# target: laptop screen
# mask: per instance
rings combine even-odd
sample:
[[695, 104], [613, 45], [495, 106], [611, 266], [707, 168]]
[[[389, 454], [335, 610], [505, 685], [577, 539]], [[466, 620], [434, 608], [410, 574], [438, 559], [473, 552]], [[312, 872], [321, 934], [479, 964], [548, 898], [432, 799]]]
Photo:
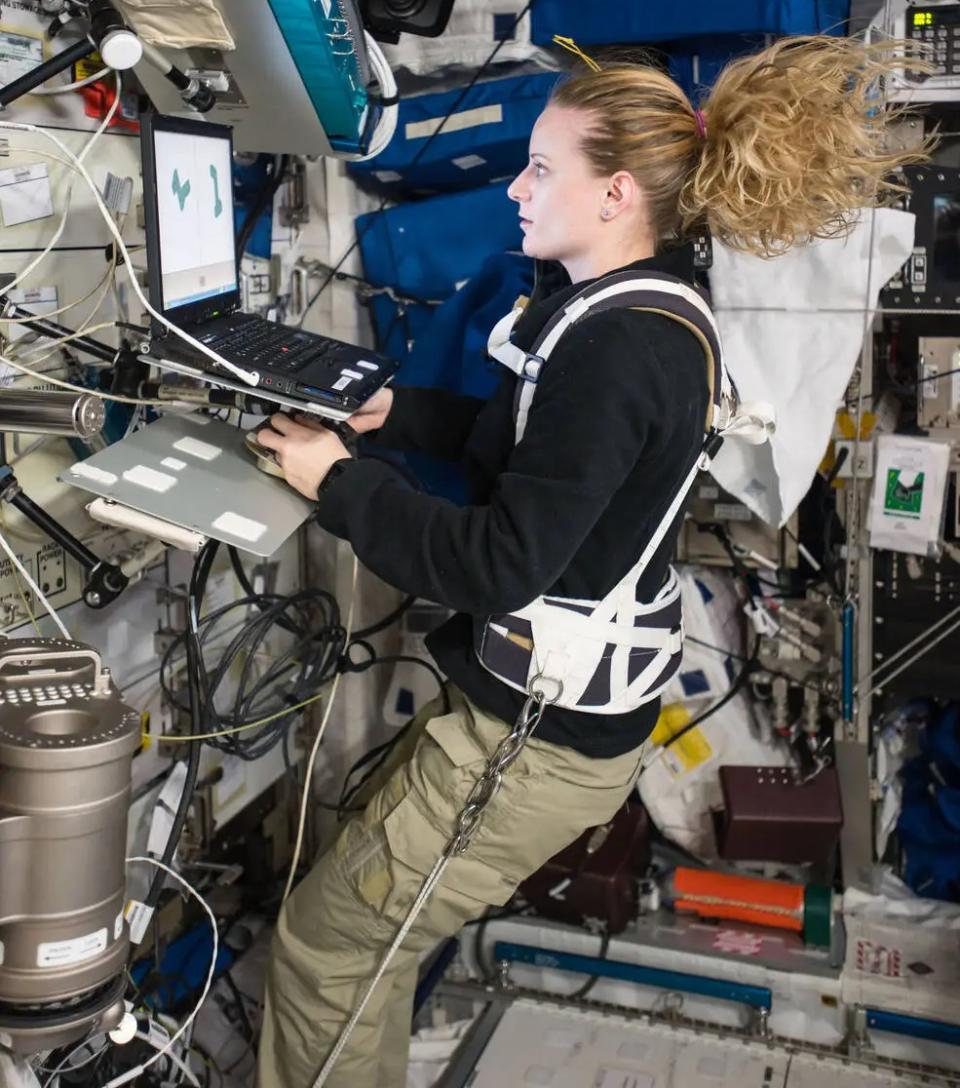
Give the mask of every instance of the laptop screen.
[[156, 128], [153, 133], [160, 269], [161, 309], [165, 311], [239, 290], [235, 252], [230, 139], [222, 136], [172, 131]]

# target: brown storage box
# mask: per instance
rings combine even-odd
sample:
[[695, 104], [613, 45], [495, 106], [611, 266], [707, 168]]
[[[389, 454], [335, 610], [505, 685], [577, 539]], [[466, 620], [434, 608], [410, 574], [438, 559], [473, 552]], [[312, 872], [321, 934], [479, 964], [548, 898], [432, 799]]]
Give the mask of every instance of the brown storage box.
[[791, 768], [740, 766], [722, 766], [719, 772], [725, 810], [720, 822], [718, 841], [720, 855], [730, 861], [773, 861], [795, 864], [826, 862], [838, 843], [843, 817], [838, 777], [834, 767], [826, 768], [808, 782], [800, 783], [798, 773]]
[[556, 855], [521, 885], [520, 891], [542, 916], [579, 926], [589, 920], [598, 919], [605, 923], [610, 934], [620, 933], [637, 914], [638, 881], [646, 871], [650, 858], [649, 824], [645, 808], [638, 802], [629, 802], [623, 806], [609, 824], [589, 830], [568, 847]]

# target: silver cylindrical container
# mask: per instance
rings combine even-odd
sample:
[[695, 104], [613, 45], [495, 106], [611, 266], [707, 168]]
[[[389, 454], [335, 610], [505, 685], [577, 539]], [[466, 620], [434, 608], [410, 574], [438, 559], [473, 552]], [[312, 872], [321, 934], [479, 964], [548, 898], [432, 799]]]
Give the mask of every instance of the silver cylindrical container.
[[122, 975], [129, 947], [124, 917], [126, 836], [131, 780], [131, 758], [139, 743], [139, 715], [122, 702], [95, 649], [79, 643], [48, 639], [18, 639], [0, 643], [0, 1043], [26, 1054], [68, 1041], [122, 1016]]
[[86, 439], [99, 434], [103, 427], [105, 416], [104, 400], [92, 394], [80, 394], [68, 391], [0, 390], [0, 431], [6, 432], [61, 435]]

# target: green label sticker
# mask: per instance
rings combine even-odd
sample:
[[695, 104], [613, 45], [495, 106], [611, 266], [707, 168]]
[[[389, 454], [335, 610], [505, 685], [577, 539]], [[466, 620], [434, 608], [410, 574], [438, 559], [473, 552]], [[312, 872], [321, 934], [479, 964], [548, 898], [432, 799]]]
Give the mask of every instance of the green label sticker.
[[887, 472], [884, 512], [896, 516], [920, 518], [923, 496], [924, 473], [906, 473], [907, 480], [913, 477], [909, 484], [901, 479], [901, 469], [891, 467]]

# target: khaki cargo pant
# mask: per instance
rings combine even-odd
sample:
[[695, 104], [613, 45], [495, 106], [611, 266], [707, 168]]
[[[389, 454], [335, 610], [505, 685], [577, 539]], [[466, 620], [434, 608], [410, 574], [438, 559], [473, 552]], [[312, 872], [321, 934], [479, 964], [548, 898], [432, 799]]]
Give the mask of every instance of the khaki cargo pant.
[[[428, 874], [448, 841], [467, 794], [508, 728], [504, 722], [485, 714], [452, 685], [448, 689], [452, 712], [444, 715], [439, 698], [420, 711], [381, 777], [383, 784], [291, 895], [279, 916], [268, 973], [258, 1070], [259, 1088], [309, 1088]], [[534, 735], [505, 777], [465, 855], [453, 860], [367, 1006], [328, 1080], [326, 1088], [404, 1088], [418, 954], [510, 897], [518, 884], [587, 829], [608, 822], [627, 798], [638, 776], [643, 746], [613, 759], [594, 759], [538, 739]]]

